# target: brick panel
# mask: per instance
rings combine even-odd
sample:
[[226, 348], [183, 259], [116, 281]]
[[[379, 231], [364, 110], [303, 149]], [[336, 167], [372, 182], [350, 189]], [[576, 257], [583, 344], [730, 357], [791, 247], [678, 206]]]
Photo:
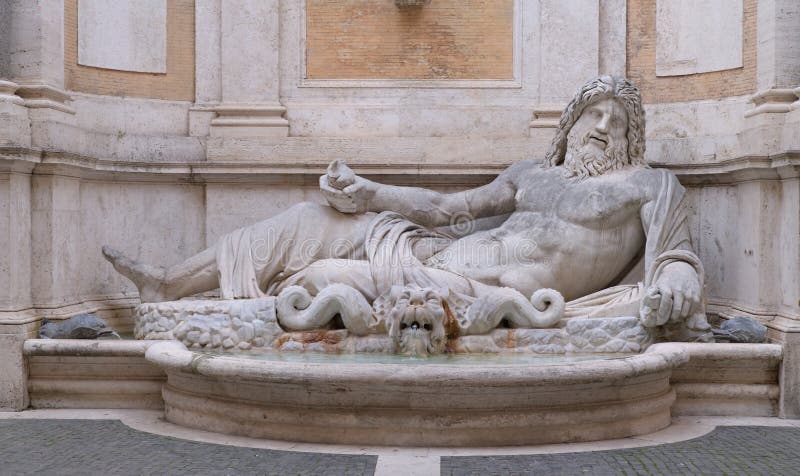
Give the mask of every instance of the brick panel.
[[667, 77], [656, 77], [656, 0], [627, 0], [627, 76], [640, 88], [644, 103], [662, 103], [723, 98], [733, 96], [751, 94], [756, 92], [757, 0], [744, 0], [743, 29], [743, 67], [722, 71]]
[[314, 79], [513, 79], [513, 50], [514, 0], [433, 0], [428, 6], [413, 8], [397, 8], [392, 0], [306, 0], [306, 78]]
[[194, 101], [195, 48], [194, 0], [167, 0], [167, 70], [166, 74], [119, 71], [79, 65], [77, 61], [78, 44], [77, 25], [77, 0], [65, 0], [64, 25], [65, 36], [64, 41], [65, 85], [68, 90], [101, 95], [126, 96], [160, 99]]

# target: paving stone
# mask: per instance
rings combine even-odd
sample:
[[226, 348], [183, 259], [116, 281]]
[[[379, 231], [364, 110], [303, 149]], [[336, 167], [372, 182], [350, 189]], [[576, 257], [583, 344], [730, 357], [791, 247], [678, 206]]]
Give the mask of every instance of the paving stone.
[[141, 432], [130, 428], [116, 420], [38, 420], [0, 420], [0, 475], [17, 475], [30, 474], [43, 475], [224, 475], [256, 474], [273, 475], [374, 475], [377, 456], [312, 453], [246, 448], [188, 441]]
[[720, 475], [800, 475], [800, 428], [772, 427], [733, 427], [719, 427], [707, 435], [683, 442], [646, 447], [592, 452], [532, 455], [441, 457], [441, 475], [593, 475], [681, 475], [685, 474]]

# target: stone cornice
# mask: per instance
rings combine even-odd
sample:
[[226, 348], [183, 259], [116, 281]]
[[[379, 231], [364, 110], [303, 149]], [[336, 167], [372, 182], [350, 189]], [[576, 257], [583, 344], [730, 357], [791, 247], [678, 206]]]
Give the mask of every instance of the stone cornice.
[[800, 177], [800, 151], [788, 151], [780, 154], [759, 156], [750, 155], [708, 164], [666, 164], [656, 163], [650, 164], [654, 167], [671, 169], [678, 176], [683, 184], [693, 186], [732, 184], [760, 180], [781, 180]]
[[728, 299], [710, 297], [707, 304], [706, 309], [707, 313], [715, 314], [728, 318], [739, 316], [753, 317], [766, 326], [781, 332], [788, 332], [795, 333], [800, 332], [800, 314], [795, 310], [779, 309], [754, 306]]
[[0, 325], [18, 325], [36, 322], [42, 318], [57, 319], [65, 318], [82, 313], [93, 313], [101, 311], [128, 310], [139, 304], [140, 300], [137, 294], [130, 295], [116, 294], [117, 295], [89, 296], [76, 298], [70, 303], [54, 305], [44, 304], [36, 304], [17, 309], [0, 309]]
[[[275, 163], [259, 161], [138, 162], [101, 159], [63, 152], [16, 147], [0, 147], [0, 173], [31, 173], [41, 175], [60, 175], [91, 180], [197, 183], [245, 183], [315, 185], [319, 175], [323, 174], [328, 163], [318, 160], [289, 163]], [[788, 151], [780, 154], [760, 156], [751, 155], [709, 164], [675, 164], [653, 163], [653, 167], [670, 169], [688, 186], [731, 184], [759, 180], [782, 180], [800, 177], [800, 151]], [[380, 178], [393, 183], [417, 183], [464, 186], [485, 183], [512, 164], [485, 164], [466, 168], [463, 164], [439, 163], [414, 164], [408, 163], [381, 164], [353, 161], [349, 164], [360, 174], [372, 178]]]

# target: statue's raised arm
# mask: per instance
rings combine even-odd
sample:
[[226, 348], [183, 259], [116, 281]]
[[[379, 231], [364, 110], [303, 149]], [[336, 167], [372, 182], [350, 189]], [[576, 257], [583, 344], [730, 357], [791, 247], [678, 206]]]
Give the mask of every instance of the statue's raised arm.
[[488, 185], [456, 193], [442, 193], [418, 187], [404, 187], [381, 184], [356, 175], [342, 160], [338, 159], [330, 164], [326, 174], [320, 177], [320, 189], [330, 205], [339, 211], [345, 213], [356, 213], [394, 211], [421, 225], [434, 227], [451, 224], [453, 217], [466, 215], [473, 218], [478, 218], [505, 214], [514, 211], [516, 188], [507, 170]]

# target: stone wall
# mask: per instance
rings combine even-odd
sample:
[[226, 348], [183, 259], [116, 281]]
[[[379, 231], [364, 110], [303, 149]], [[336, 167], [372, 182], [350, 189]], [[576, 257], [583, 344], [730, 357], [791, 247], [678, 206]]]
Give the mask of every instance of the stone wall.
[[[34, 333], [41, 316], [64, 317], [81, 312], [98, 312], [125, 330], [132, 324], [126, 317], [137, 298], [131, 283], [119, 277], [100, 256], [99, 245], [110, 243], [139, 259], [171, 265], [209, 245], [230, 230], [277, 213], [302, 200], [321, 201], [316, 180], [330, 160], [344, 157], [358, 172], [381, 182], [453, 190], [485, 184], [514, 161], [544, 155], [559, 115], [577, 86], [600, 72], [627, 73], [641, 87], [647, 106], [647, 161], [673, 170], [689, 189], [694, 242], [707, 269], [708, 309], [720, 315], [754, 315], [782, 337], [800, 330], [800, 257], [798, 211], [800, 204], [800, 106], [797, 93], [800, 82], [800, 8], [794, 0], [743, 0], [742, 68], [671, 77], [656, 77], [656, 1], [614, 0], [469, 1], [448, 12], [449, 0], [434, 0], [420, 12], [398, 12], [389, 0], [369, 17], [373, 28], [396, 33], [384, 52], [368, 49], [358, 62], [337, 62], [351, 45], [367, 47], [365, 36], [350, 36], [344, 18], [355, 18], [355, 2], [251, 0], [168, 0], [167, 74], [114, 71], [77, 65], [77, 0], [18, 1], [1, 3], [0, 37], [0, 88], [0, 337], [14, 345], [2, 346], [4, 362], [20, 362], [21, 341]], [[432, 42], [430, 52], [410, 51], [403, 58], [416, 66], [387, 65], [380, 56], [399, 51], [401, 31], [415, 14], [429, 19], [432, 30], [410, 28], [415, 42], [444, 41], [436, 24], [462, 49]], [[11, 385], [0, 391], [0, 408], [25, 406], [25, 385]], [[10, 381], [24, 378], [24, 367], [0, 365]], [[485, 21], [462, 37], [464, 19]], [[321, 20], [322, 7], [340, 12]], [[443, 75], [432, 68], [440, 63], [448, 67]]]

